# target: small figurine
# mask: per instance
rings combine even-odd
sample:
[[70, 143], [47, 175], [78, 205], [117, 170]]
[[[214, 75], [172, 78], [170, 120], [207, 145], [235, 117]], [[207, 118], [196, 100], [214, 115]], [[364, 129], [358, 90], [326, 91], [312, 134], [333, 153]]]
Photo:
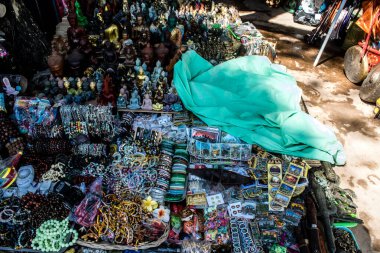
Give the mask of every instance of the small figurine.
[[150, 96], [147, 92], [144, 96], [143, 105], [142, 103], [141, 109], [148, 110], [152, 110], [153, 106], [152, 108], [153, 104], [152, 106], [152, 99], [151, 101]]
[[130, 103], [127, 107], [130, 109], [135, 110], [140, 109], [140, 101], [137, 89], [133, 90], [133, 91], [131, 95]]
[[164, 95], [164, 99], [163, 101], [165, 104], [170, 106], [176, 103], [177, 101], [178, 103], [178, 95], [175, 94], [173, 87], [169, 88], [169, 89], [168, 93]]
[[64, 86], [68, 95], [74, 95], [76, 92], [76, 90], [72, 88], [71, 89], [71, 84], [69, 80], [65, 77], [63, 78]]
[[117, 61], [118, 58], [113, 44], [109, 41], [108, 40], [104, 42], [103, 56], [104, 62], [107, 68], [114, 68]]
[[123, 86], [120, 90], [120, 95], [118, 96], [123, 96], [126, 102], [127, 100], [128, 102], [129, 96], [129, 92], [126, 86]]
[[136, 1], [133, 1], [130, 7], [130, 11], [131, 19], [132, 23], [135, 23], [136, 22], [137, 14], [141, 11], [140, 8], [140, 7]]
[[161, 103], [163, 100], [164, 96], [163, 87], [159, 84], [155, 92], [154, 98], [154, 102], [157, 103]]
[[98, 104], [101, 105], [107, 105], [112, 104], [110, 105], [115, 106], [115, 99], [112, 88], [112, 77], [109, 75], [108, 74], [105, 78], [104, 77], [103, 88], [98, 99]]
[[141, 90], [142, 92], [144, 82], [147, 76], [146, 76], [142, 67], [140, 67], [139, 72], [137, 76], [137, 86], [140, 92]]
[[68, 90], [70, 87], [70, 83], [67, 78], [68, 77], [63, 77], [63, 79], [62, 79], [64, 87]]
[[122, 9], [125, 14], [128, 14], [129, 12], [128, 0], [123, 0]]
[[143, 61], [149, 68], [152, 64], [154, 55], [154, 51], [149, 42], [141, 51], [142, 57], [143, 57]]
[[117, 107], [120, 108], [126, 108], [126, 102], [125, 97], [121, 94], [120, 94], [117, 100]]
[[88, 92], [86, 91], [90, 91], [90, 80], [88, 78], [84, 77], [82, 77], [82, 90]]
[[138, 41], [137, 42], [137, 46], [140, 51], [150, 42], [150, 31], [148, 30], [144, 30], [141, 34], [141, 35]]
[[152, 22], [149, 28], [150, 32], [151, 42], [153, 45], [159, 44], [161, 41], [161, 32], [160, 30], [155, 23], [156, 22]]
[[63, 74], [64, 62], [64, 58], [54, 49], [53, 48], [52, 53], [48, 58], [48, 63], [51, 73], [55, 76], [62, 76]]
[[123, 29], [122, 33], [122, 37], [119, 42], [120, 46], [121, 44], [120, 52], [121, 54], [121, 50], [122, 50], [124, 46], [124, 42], [130, 39], [129, 36], [129, 35], [126, 29]]
[[69, 22], [70, 26], [67, 30], [67, 33], [68, 43], [70, 47], [70, 49], [74, 49], [75, 48], [79, 45], [79, 41], [81, 37], [85, 35], [85, 30], [82, 28], [78, 27], [77, 16], [75, 13], [75, 12], [70, 11], [67, 17], [67, 18]]
[[93, 81], [90, 82], [90, 87], [91, 91], [95, 92], [96, 88], [96, 83]]
[[177, 19], [176, 15], [174, 11], [171, 11], [168, 17], [168, 19], [167, 26], [163, 29], [164, 31], [163, 35], [164, 37], [164, 41], [168, 41], [172, 43], [178, 49], [180, 49], [182, 44], [182, 34], [181, 30], [177, 27]]
[[116, 47], [119, 43], [118, 44], [119, 36], [119, 29], [116, 24], [112, 24], [112, 25], [108, 27], [108, 28], [104, 30], [105, 38], [107, 40], [114, 44]]
[[145, 62], [142, 64], [142, 68], [145, 74], [146, 75], [150, 77], [150, 72], [148, 71], [148, 67], [146, 63]]
[[91, 67], [89, 67], [84, 71], [84, 75], [87, 77], [91, 77], [93, 75], [94, 71], [95, 70]]
[[161, 66], [161, 62], [158, 60], [156, 63], [156, 67], [154, 69], [151, 78], [152, 76], [152, 83], [155, 84], [156, 84], [160, 76], [162, 71], [163, 71], [163, 68]]
[[130, 91], [133, 87], [133, 83], [135, 80], [135, 72], [130, 69], [129, 69], [126, 76], [126, 80], [125, 81]]
[[82, 86], [83, 82], [82, 82], [81, 78], [77, 78], [77, 84], [76, 82], [77, 90], [76, 95], [77, 93], [77, 95], [81, 93], [82, 93]]
[[66, 60], [68, 64], [71, 76], [79, 76], [83, 73], [82, 69], [85, 58], [79, 48], [75, 48], [67, 55]]
[[168, 86], [167, 81], [167, 79], [165, 75], [166, 75], [165, 71], [162, 71], [160, 76], [157, 82], [158, 86], [162, 88], [165, 92], [166, 91], [168, 87], [166, 86]]
[[135, 62], [136, 51], [133, 45], [133, 41], [130, 39], [127, 40], [123, 42], [123, 46], [120, 52], [120, 54], [125, 56], [125, 62], [124, 60], [125, 65], [129, 67], [133, 67]]
[[63, 89], [64, 88], [64, 84], [63, 80], [59, 77], [57, 77], [57, 84], [59, 89]]
[[162, 111], [163, 109], [163, 104], [159, 103], [155, 103], [154, 105], [153, 103], [152, 110], [157, 111]]
[[161, 63], [164, 67], [167, 60], [167, 56], [169, 52], [169, 49], [163, 44], [165, 43], [160, 43], [158, 47], [156, 47], [155, 52], [157, 56], [157, 58]]
[[93, 74], [94, 77], [96, 81], [96, 88], [98, 92], [102, 91], [103, 87], [103, 78], [104, 70], [102, 68], [98, 68]]
[[157, 20], [157, 14], [155, 9], [153, 5], [151, 5], [148, 10], [149, 14], [149, 18], [151, 22], [153, 22]]
[[5, 76], [2, 80], [3, 83], [5, 87], [4, 86], [4, 90], [7, 96], [12, 96], [10, 95], [17, 96], [21, 90], [21, 87], [19, 86], [15, 87], [17, 88], [12, 87], [12, 86], [8, 78], [6, 77]]
[[140, 58], [137, 58], [135, 62], [135, 64], [134, 69], [137, 74], [140, 70], [141, 64], [141, 62]]
[[67, 39], [59, 35], [54, 35], [53, 39], [51, 43], [52, 50], [54, 50], [60, 55], [64, 57], [66, 54], [68, 50], [68, 46], [69, 47]]
[[134, 41], [138, 41], [139, 45], [143, 37], [143, 34], [145, 34], [146, 38], [143, 38], [147, 41], [151, 40], [150, 39], [149, 28], [144, 25], [143, 22], [143, 17], [140, 13], [137, 17], [137, 24], [132, 29], [132, 40]]
[[143, 92], [146, 93], [150, 94], [151, 96], [152, 92], [152, 87], [151, 83], [149, 79], [149, 77], [146, 77], [143, 83]]

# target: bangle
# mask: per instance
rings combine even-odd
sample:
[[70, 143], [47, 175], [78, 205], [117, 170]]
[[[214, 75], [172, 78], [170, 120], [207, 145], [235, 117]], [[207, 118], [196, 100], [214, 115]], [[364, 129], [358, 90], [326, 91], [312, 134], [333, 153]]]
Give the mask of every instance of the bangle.
[[[0, 222], [2, 223], [6, 223], [13, 219], [14, 215], [14, 211], [11, 209], [6, 208], [4, 209], [0, 212]], [[5, 218], [4, 216], [5, 214]]]

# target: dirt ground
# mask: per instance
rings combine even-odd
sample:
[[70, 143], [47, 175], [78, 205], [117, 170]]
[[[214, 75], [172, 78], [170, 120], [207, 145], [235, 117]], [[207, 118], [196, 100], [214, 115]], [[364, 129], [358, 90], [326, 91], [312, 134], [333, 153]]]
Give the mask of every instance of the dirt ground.
[[292, 19], [292, 15], [281, 9], [268, 9], [262, 2], [255, 0], [247, 0], [236, 3], [244, 20], [248, 20], [260, 28], [265, 37], [278, 39], [277, 45], [278, 61], [287, 67], [289, 72], [294, 75], [303, 91], [303, 97], [307, 105], [310, 114], [332, 128], [344, 146], [347, 158], [346, 166], [334, 167], [341, 180], [341, 186], [352, 190], [357, 194], [358, 216], [364, 220], [364, 225], [353, 229], [361, 246], [362, 252], [380, 252], [380, 160], [377, 150], [380, 137], [380, 120], [373, 120], [373, 105], [362, 102], [359, 97], [360, 86], [354, 85], [346, 79], [343, 70], [343, 63], [344, 51], [336, 50], [336, 46], [328, 48], [321, 58], [321, 64], [314, 68], [313, 63], [319, 48], [309, 46], [303, 42], [303, 36], [312, 30], [312, 27], [295, 24]]

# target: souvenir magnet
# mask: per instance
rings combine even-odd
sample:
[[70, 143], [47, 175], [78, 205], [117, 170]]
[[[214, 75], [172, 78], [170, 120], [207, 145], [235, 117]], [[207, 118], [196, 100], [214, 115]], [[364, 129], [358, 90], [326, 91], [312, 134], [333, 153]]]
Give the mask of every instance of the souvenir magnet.
[[303, 175], [303, 167], [294, 163], [290, 163], [282, 182], [275, 196], [274, 201], [275, 202], [281, 206], [286, 207], [288, 206], [297, 184], [301, 175]]
[[206, 195], [205, 193], [197, 193], [195, 194], [187, 194], [186, 197], [186, 202], [188, 206], [195, 206], [198, 208], [199, 206], [199, 208], [207, 206], [207, 202]]
[[219, 141], [220, 135], [220, 131], [216, 128], [211, 128], [208, 127], [204, 128], [192, 128], [191, 131], [191, 136], [192, 138], [203, 142], [216, 143]]
[[224, 203], [223, 195], [220, 193], [214, 195], [210, 195], [206, 197], [207, 199], [208, 206], [217, 206], [221, 204], [225, 204]]
[[228, 211], [230, 216], [236, 217], [240, 217], [242, 214], [242, 203], [240, 202], [236, 202], [234, 203], [230, 203], [228, 206]]
[[255, 218], [256, 208], [256, 203], [252, 201], [245, 201], [242, 205], [242, 214], [241, 216], [246, 219], [253, 219]]

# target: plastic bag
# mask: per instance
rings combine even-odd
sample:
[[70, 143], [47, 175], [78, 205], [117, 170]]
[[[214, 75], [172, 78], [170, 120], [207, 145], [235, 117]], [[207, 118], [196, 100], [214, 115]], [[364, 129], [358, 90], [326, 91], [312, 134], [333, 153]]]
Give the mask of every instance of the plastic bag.
[[77, 207], [74, 214], [76, 214], [74, 218], [75, 222], [85, 227], [89, 227], [93, 225], [99, 209], [101, 203], [102, 189], [102, 180], [104, 180], [100, 177], [95, 180], [90, 187], [90, 191]]

